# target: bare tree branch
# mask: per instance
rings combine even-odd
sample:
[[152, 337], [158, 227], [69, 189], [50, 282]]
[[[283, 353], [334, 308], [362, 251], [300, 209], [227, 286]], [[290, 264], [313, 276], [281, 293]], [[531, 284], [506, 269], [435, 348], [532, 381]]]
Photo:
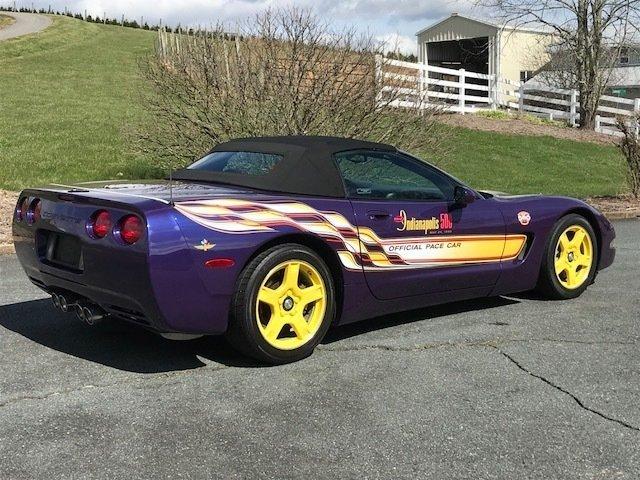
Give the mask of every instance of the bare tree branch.
[[293, 7], [280, 10], [268, 10], [240, 26], [236, 35], [225, 34], [223, 27], [189, 36], [159, 32], [155, 53], [141, 63], [141, 72], [148, 86], [145, 102], [149, 111], [149, 120], [134, 130], [134, 139], [139, 150], [167, 165], [184, 165], [207, 151], [215, 144], [232, 138], [265, 135], [314, 134], [353, 137], [397, 143], [406, 149], [430, 149], [441, 141], [438, 135], [430, 135], [438, 109], [425, 109], [418, 103], [412, 108], [391, 108], [395, 100], [402, 98], [401, 88], [387, 88], [382, 96], [383, 85], [376, 75], [376, 57], [381, 47], [375, 39], [348, 29], [336, 31], [308, 10]]
[[605, 91], [619, 57], [621, 49], [637, 34], [637, 27], [640, 23], [640, 0], [476, 0], [479, 5], [489, 8], [507, 22], [519, 25], [532, 25], [545, 28], [552, 32], [555, 40], [550, 47], [551, 60], [545, 68], [541, 79], [549, 83], [579, 90], [580, 100], [580, 126], [586, 128], [593, 129], [599, 101]]

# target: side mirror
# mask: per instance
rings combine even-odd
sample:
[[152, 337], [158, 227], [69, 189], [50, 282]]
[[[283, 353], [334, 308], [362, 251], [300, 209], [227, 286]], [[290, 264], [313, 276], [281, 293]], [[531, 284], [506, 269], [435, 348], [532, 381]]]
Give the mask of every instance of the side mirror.
[[456, 186], [454, 190], [454, 204], [463, 207], [475, 201], [476, 197], [475, 193], [471, 190], [465, 187], [461, 186]]

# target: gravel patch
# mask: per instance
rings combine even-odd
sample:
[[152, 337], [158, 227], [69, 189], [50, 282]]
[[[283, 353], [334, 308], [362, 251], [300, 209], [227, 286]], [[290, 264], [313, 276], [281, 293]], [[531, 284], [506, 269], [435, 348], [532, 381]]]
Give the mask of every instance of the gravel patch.
[[2, 190], [0, 190], [0, 253], [9, 253], [13, 250], [11, 234], [11, 227], [12, 215], [18, 194], [19, 193]]
[[634, 197], [630, 195], [623, 195], [619, 196], [590, 197], [586, 201], [602, 212], [611, 219], [624, 219], [640, 217], [640, 199]]
[[457, 127], [514, 135], [543, 136], [548, 136], [556, 138], [577, 141], [595, 143], [603, 145], [614, 145], [614, 137], [597, 133], [593, 131], [586, 131], [575, 128], [563, 127], [553, 125], [537, 124], [527, 120], [514, 117], [502, 119], [488, 118], [472, 114], [463, 115], [455, 114], [444, 114], [438, 118], [443, 123]]

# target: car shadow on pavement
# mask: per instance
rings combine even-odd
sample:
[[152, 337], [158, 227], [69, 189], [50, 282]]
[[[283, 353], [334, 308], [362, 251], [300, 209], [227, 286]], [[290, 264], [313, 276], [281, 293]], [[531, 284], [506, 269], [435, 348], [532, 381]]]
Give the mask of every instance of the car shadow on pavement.
[[72, 313], [63, 313], [52, 307], [50, 299], [44, 299], [0, 306], [0, 325], [41, 345], [73, 356], [125, 371], [140, 373], [159, 373], [199, 368], [206, 365], [204, 359], [232, 366], [261, 366], [255, 362], [243, 357], [228, 346], [222, 337], [205, 337], [188, 341], [174, 341], [165, 339], [156, 334], [137, 326], [123, 321], [109, 320], [92, 327], [81, 322]]
[[[49, 299], [31, 301], [0, 306], [0, 326], [5, 328], [48, 348], [79, 358], [121, 370], [138, 373], [158, 373], [194, 369], [206, 366], [208, 360], [228, 366], [245, 367], [263, 367], [267, 365], [248, 359], [231, 348], [222, 337], [206, 337], [189, 341], [175, 341], [167, 340], [140, 327], [124, 322], [112, 320], [93, 327], [83, 324], [71, 314], [65, 314], [53, 308]], [[498, 297], [467, 301], [389, 315], [331, 329], [322, 343], [327, 344], [372, 331], [421, 320], [427, 320], [446, 315], [509, 305], [518, 301]]]
[[396, 313], [378, 317], [334, 328], [329, 331], [321, 343], [328, 344], [370, 332], [413, 322], [433, 319], [449, 315], [495, 308], [520, 303], [517, 299], [502, 297], [488, 297], [438, 305], [426, 308]]

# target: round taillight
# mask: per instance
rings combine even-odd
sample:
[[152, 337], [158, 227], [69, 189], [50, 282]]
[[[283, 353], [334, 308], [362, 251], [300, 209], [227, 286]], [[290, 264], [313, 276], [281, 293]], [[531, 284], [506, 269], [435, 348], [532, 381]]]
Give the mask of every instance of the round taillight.
[[140, 218], [134, 215], [127, 215], [120, 220], [120, 229], [119, 227], [120, 236], [123, 242], [130, 245], [135, 243], [142, 237], [143, 231], [143, 224]]
[[112, 225], [110, 213], [104, 210], [99, 210], [92, 215], [89, 226], [89, 231], [91, 235], [95, 238], [102, 238], [106, 236], [109, 232]]
[[25, 220], [26, 218], [29, 205], [28, 198], [24, 196], [19, 202], [16, 208], [15, 215], [16, 220], [19, 221]]
[[[36, 210], [40, 204], [40, 200], [36, 198], [29, 202], [25, 200], [25, 202], [22, 207], [20, 211], [24, 211], [23, 217], [29, 225], [33, 224], [40, 218], [36, 218]], [[24, 208], [26, 204], [26, 209]]]
[[42, 203], [40, 199], [36, 199], [31, 205], [32, 217], [32, 223], [38, 222], [41, 218]]

